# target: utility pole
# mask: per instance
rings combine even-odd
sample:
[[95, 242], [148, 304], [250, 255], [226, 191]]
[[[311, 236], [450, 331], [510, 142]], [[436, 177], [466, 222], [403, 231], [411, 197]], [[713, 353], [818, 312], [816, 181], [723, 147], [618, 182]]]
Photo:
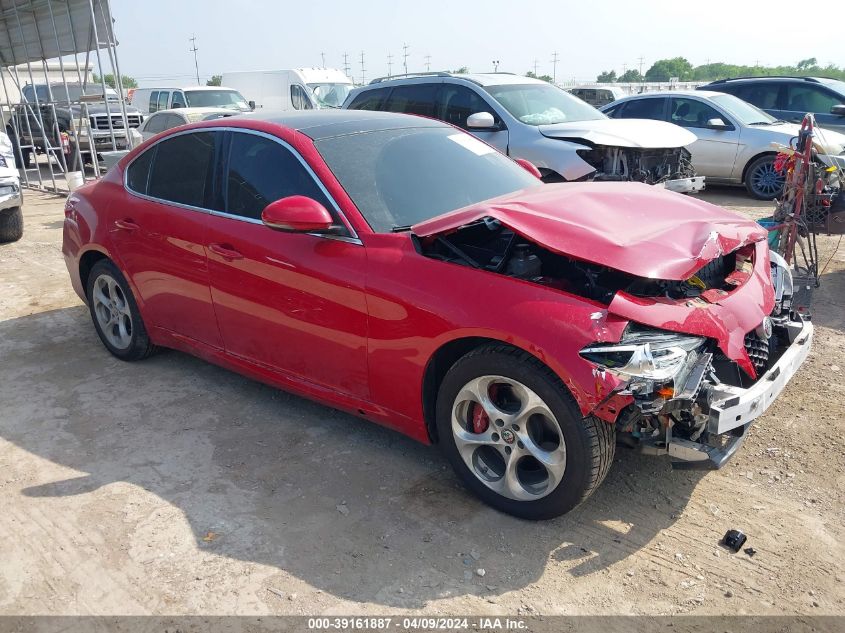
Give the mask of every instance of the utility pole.
[[348, 53], [344, 52], [343, 54], [344, 66], [344, 74], [351, 79], [351, 70], [350, 66], [348, 62]]
[[325, 53], [323, 52], [321, 52], [322, 68], [324, 68], [326, 67], [325, 60]]
[[362, 85], [366, 83], [365, 78], [365, 68], [364, 55], [364, 51], [361, 51], [360, 57], [361, 73], [361, 81]]
[[643, 65], [644, 59], [641, 55], [638, 59], [639, 65], [639, 73], [641, 77], [641, 81], [644, 81], [643, 74]]
[[200, 85], [200, 82], [198, 70], [198, 66], [197, 53], [198, 49], [196, 46], [196, 38], [194, 33], [189, 40], [192, 44], [192, 48], [188, 51], [193, 52], [195, 61], [196, 79], [198, 85]]
[[430, 62], [431, 56], [429, 55], [425, 55], [424, 57], [425, 61], [426, 71], [430, 73], [430, 66], [431, 66]]
[[392, 76], [392, 62], [393, 56], [390, 52], [387, 56], [388, 72], [388, 77]]
[[407, 76], [408, 71], [407, 60], [409, 55], [407, 51], [408, 51], [409, 46], [407, 44], [403, 44], [403, 62], [404, 72]]
[[535, 71], [533, 71], [536, 78], [538, 75], [538, 59], [535, 58], [533, 66], [534, 70]]
[[558, 52], [556, 50], [553, 54], [553, 60], [552, 58], [553, 68], [553, 83], [556, 84], [556, 66], [559, 60]]
[[498, 72], [498, 67], [500, 63], [500, 61], [498, 60], [493, 60], [492, 62], [494, 69], [494, 73]]

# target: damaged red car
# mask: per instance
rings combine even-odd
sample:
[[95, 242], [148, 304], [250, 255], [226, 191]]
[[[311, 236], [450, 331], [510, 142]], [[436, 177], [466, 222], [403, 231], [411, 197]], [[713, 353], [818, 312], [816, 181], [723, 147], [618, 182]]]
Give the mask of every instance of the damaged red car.
[[74, 288], [89, 306], [95, 329], [108, 351], [124, 360], [141, 360], [159, 347], [174, 348], [398, 430], [420, 441], [440, 444], [464, 485], [492, 506], [523, 518], [549, 518], [571, 510], [595, 490], [610, 469], [617, 443], [670, 458], [680, 468], [719, 468], [738, 449], [751, 424], [776, 398], [810, 351], [813, 325], [791, 310], [792, 282], [788, 266], [768, 249], [765, 230], [743, 217], [698, 200], [642, 184], [615, 183], [542, 184], [531, 166], [518, 164], [468, 134], [439, 121], [380, 112], [324, 111], [269, 118], [250, 116], [184, 126], [158, 136], [131, 152], [100, 181], [81, 188], [67, 200], [63, 250]]

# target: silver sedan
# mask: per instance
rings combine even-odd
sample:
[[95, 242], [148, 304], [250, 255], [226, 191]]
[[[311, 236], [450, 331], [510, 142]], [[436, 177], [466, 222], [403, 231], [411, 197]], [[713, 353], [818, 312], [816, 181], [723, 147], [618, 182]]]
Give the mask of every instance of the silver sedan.
[[[774, 160], [780, 146], [787, 146], [798, 134], [799, 126], [778, 120], [754, 106], [729, 94], [698, 90], [661, 92], [624, 97], [600, 109], [606, 114], [615, 119], [651, 119], [670, 122], [688, 129], [698, 137], [697, 141], [688, 146], [696, 173], [705, 176], [708, 183], [744, 185], [752, 196], [758, 199], [773, 199], [779, 195], [783, 186], [783, 176], [774, 169]], [[845, 161], [845, 135], [823, 129], [816, 142], [821, 153], [831, 157], [830, 164]]]

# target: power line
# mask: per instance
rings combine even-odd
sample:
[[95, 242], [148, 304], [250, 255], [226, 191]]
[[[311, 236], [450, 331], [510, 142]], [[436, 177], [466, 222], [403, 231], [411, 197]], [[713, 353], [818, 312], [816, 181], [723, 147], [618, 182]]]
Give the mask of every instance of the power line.
[[344, 66], [344, 74], [351, 79], [351, 68], [348, 62], [348, 53], [344, 52], [343, 54]]
[[553, 54], [552, 62], [553, 64], [553, 83], [556, 83], [556, 66], [559, 60], [558, 52], [556, 50]]
[[408, 51], [409, 46], [407, 44], [403, 44], [403, 61], [404, 73], [408, 75], [408, 71], [407, 60], [409, 55], [407, 51]]
[[365, 78], [365, 68], [364, 55], [364, 51], [361, 51], [360, 57], [361, 73], [361, 81], [362, 85], [366, 83]]
[[323, 52], [321, 52], [322, 68], [324, 68], [326, 67], [325, 58], [325, 53]]
[[424, 57], [425, 61], [426, 71], [430, 73], [430, 69], [431, 65], [430, 62], [431, 56], [429, 55], [425, 55]]
[[388, 77], [392, 76], [392, 63], [393, 55], [389, 52], [387, 56], [388, 64]]
[[644, 59], [641, 55], [638, 59], [639, 65], [639, 73], [642, 79], [642, 77]]
[[196, 38], [194, 33], [189, 40], [192, 44], [192, 48], [188, 51], [193, 52], [195, 61], [195, 65], [196, 77], [197, 85], [200, 85], [200, 81], [199, 77], [197, 53], [198, 49], [196, 46]]
[[539, 62], [538, 59], [535, 58], [533, 66], [534, 70], [534, 75], [537, 76], [538, 76], [538, 66]]

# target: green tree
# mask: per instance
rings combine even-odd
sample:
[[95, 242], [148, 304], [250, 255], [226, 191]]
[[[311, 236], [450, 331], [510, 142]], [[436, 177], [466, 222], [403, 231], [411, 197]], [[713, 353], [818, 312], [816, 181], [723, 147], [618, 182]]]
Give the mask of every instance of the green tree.
[[469, 68], [465, 66], [464, 66], [452, 71], [451, 72], [455, 74], [465, 74], [469, 73]]
[[533, 71], [529, 71], [524, 75], [527, 77], [537, 79], [551, 83], [553, 82], [553, 78], [548, 75], [536, 75]]
[[614, 70], [604, 71], [600, 74], [599, 74], [597, 78], [597, 82], [602, 83], [611, 83], [617, 81], [617, 76]]
[[677, 77], [681, 81], [688, 81], [692, 79], [693, 75], [693, 67], [687, 59], [682, 57], [674, 57], [676, 58], [657, 60], [648, 70], [645, 75], [646, 81], [657, 82], [663, 82], [668, 81], [673, 77]]
[[[132, 77], [127, 75], [121, 75], [122, 84], [124, 88], [137, 88], [138, 85], [136, 80]], [[115, 88], [116, 84], [114, 74], [107, 74], [102, 77], [107, 87]], [[95, 84], [101, 83], [101, 79], [95, 72], [91, 81]]]
[[642, 74], [636, 69], [629, 69], [617, 78], [617, 82], [628, 83], [642, 82], [643, 78]]
[[222, 86], [222, 75], [214, 75], [206, 82], [206, 86]]
[[818, 63], [816, 57], [810, 57], [812, 58], [805, 59], [798, 62], [796, 66], [798, 70], [807, 70], [814, 67], [817, 67]]

